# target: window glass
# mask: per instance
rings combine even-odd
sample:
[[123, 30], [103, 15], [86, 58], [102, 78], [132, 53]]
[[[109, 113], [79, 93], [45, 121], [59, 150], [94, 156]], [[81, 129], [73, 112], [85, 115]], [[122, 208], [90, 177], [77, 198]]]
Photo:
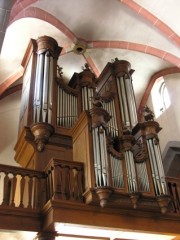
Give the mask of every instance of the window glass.
[[157, 79], [153, 87], [151, 92], [153, 105], [154, 109], [155, 117], [158, 118], [170, 105], [170, 98], [168, 92], [168, 90], [163, 77], [162, 77], [158, 79]]

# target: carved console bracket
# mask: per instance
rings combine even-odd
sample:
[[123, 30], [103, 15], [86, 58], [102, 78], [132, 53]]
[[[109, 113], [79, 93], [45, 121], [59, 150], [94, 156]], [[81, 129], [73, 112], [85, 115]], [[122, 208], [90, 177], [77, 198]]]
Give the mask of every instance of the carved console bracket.
[[100, 108], [97, 107], [92, 109], [91, 108], [90, 113], [92, 117], [92, 127], [95, 128], [99, 126], [104, 126], [106, 129], [106, 125], [109, 120], [110, 120], [110, 116], [107, 111], [102, 108], [98, 107]]
[[51, 135], [53, 134], [54, 130], [53, 126], [47, 123], [37, 123], [33, 124], [30, 128], [32, 133], [34, 137], [34, 140], [37, 145], [37, 149], [40, 153], [41, 152], [44, 150], [45, 146], [48, 142]]
[[99, 187], [95, 189], [96, 193], [98, 196], [100, 201], [100, 205], [101, 207], [105, 207], [107, 204], [109, 198], [113, 191], [114, 190], [110, 187]]
[[137, 204], [140, 197], [140, 193], [136, 192], [132, 193], [128, 196], [130, 196], [130, 199], [134, 209], [138, 208], [137, 207]]
[[167, 195], [162, 195], [157, 197], [157, 202], [161, 210], [162, 215], [163, 214], [167, 213], [169, 204], [170, 202], [170, 197]]

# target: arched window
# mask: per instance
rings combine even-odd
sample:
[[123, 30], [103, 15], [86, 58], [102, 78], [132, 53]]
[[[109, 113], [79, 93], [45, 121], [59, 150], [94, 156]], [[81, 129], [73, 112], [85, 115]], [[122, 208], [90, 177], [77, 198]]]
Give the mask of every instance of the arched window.
[[152, 99], [154, 110], [154, 112], [157, 119], [170, 105], [170, 98], [168, 92], [167, 87], [166, 85], [163, 77], [159, 77], [161, 78], [157, 79], [152, 89], [151, 93]]

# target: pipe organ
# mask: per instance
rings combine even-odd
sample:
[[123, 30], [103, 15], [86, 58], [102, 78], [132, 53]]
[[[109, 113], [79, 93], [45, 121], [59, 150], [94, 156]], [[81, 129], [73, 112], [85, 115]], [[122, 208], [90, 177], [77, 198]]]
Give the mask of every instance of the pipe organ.
[[[100, 205], [103, 207], [110, 202], [117, 204], [122, 199], [126, 198], [132, 203], [134, 208], [138, 207], [138, 202], [148, 201], [145, 199], [153, 197], [163, 213], [167, 210], [169, 199], [165, 179], [158, 139], [158, 133], [160, 129], [158, 123], [154, 121], [152, 114], [146, 106], [143, 113], [144, 119], [139, 123], [137, 119], [137, 113], [132, 81], [132, 70], [129, 62], [115, 58], [113, 62], [107, 64], [97, 79], [87, 64], [81, 73], [75, 73], [67, 85], [63, 79], [62, 68], [57, 66], [57, 60], [61, 49], [54, 39], [45, 36], [33, 41], [33, 47], [29, 47], [27, 51], [31, 50], [31, 54], [26, 54], [26, 58], [31, 60], [32, 69], [30, 79], [30, 90], [28, 103], [26, 103], [28, 111], [27, 121], [21, 121], [20, 132], [24, 128], [26, 135], [27, 146], [31, 145], [34, 149], [29, 160], [35, 162], [34, 167], [40, 169], [47, 165], [51, 158], [60, 156], [64, 160], [72, 160], [84, 163], [85, 173], [84, 172], [85, 187], [83, 195], [86, 204], [92, 203], [100, 200]], [[22, 115], [21, 120], [26, 114], [22, 110]], [[27, 66], [28, 60], [24, 60]], [[67, 158], [71, 155], [71, 159]]]

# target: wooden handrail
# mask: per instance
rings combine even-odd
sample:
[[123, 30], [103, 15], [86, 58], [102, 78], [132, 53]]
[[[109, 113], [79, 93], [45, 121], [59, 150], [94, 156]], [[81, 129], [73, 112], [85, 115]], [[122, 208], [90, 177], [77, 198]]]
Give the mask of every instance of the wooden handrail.
[[46, 176], [46, 175], [43, 171], [39, 171], [30, 169], [24, 168], [13, 166], [8, 165], [0, 164], [0, 172], [10, 173], [15, 174], [20, 174], [24, 176], [29, 176], [31, 175], [36, 176], [40, 178], [45, 178]]

